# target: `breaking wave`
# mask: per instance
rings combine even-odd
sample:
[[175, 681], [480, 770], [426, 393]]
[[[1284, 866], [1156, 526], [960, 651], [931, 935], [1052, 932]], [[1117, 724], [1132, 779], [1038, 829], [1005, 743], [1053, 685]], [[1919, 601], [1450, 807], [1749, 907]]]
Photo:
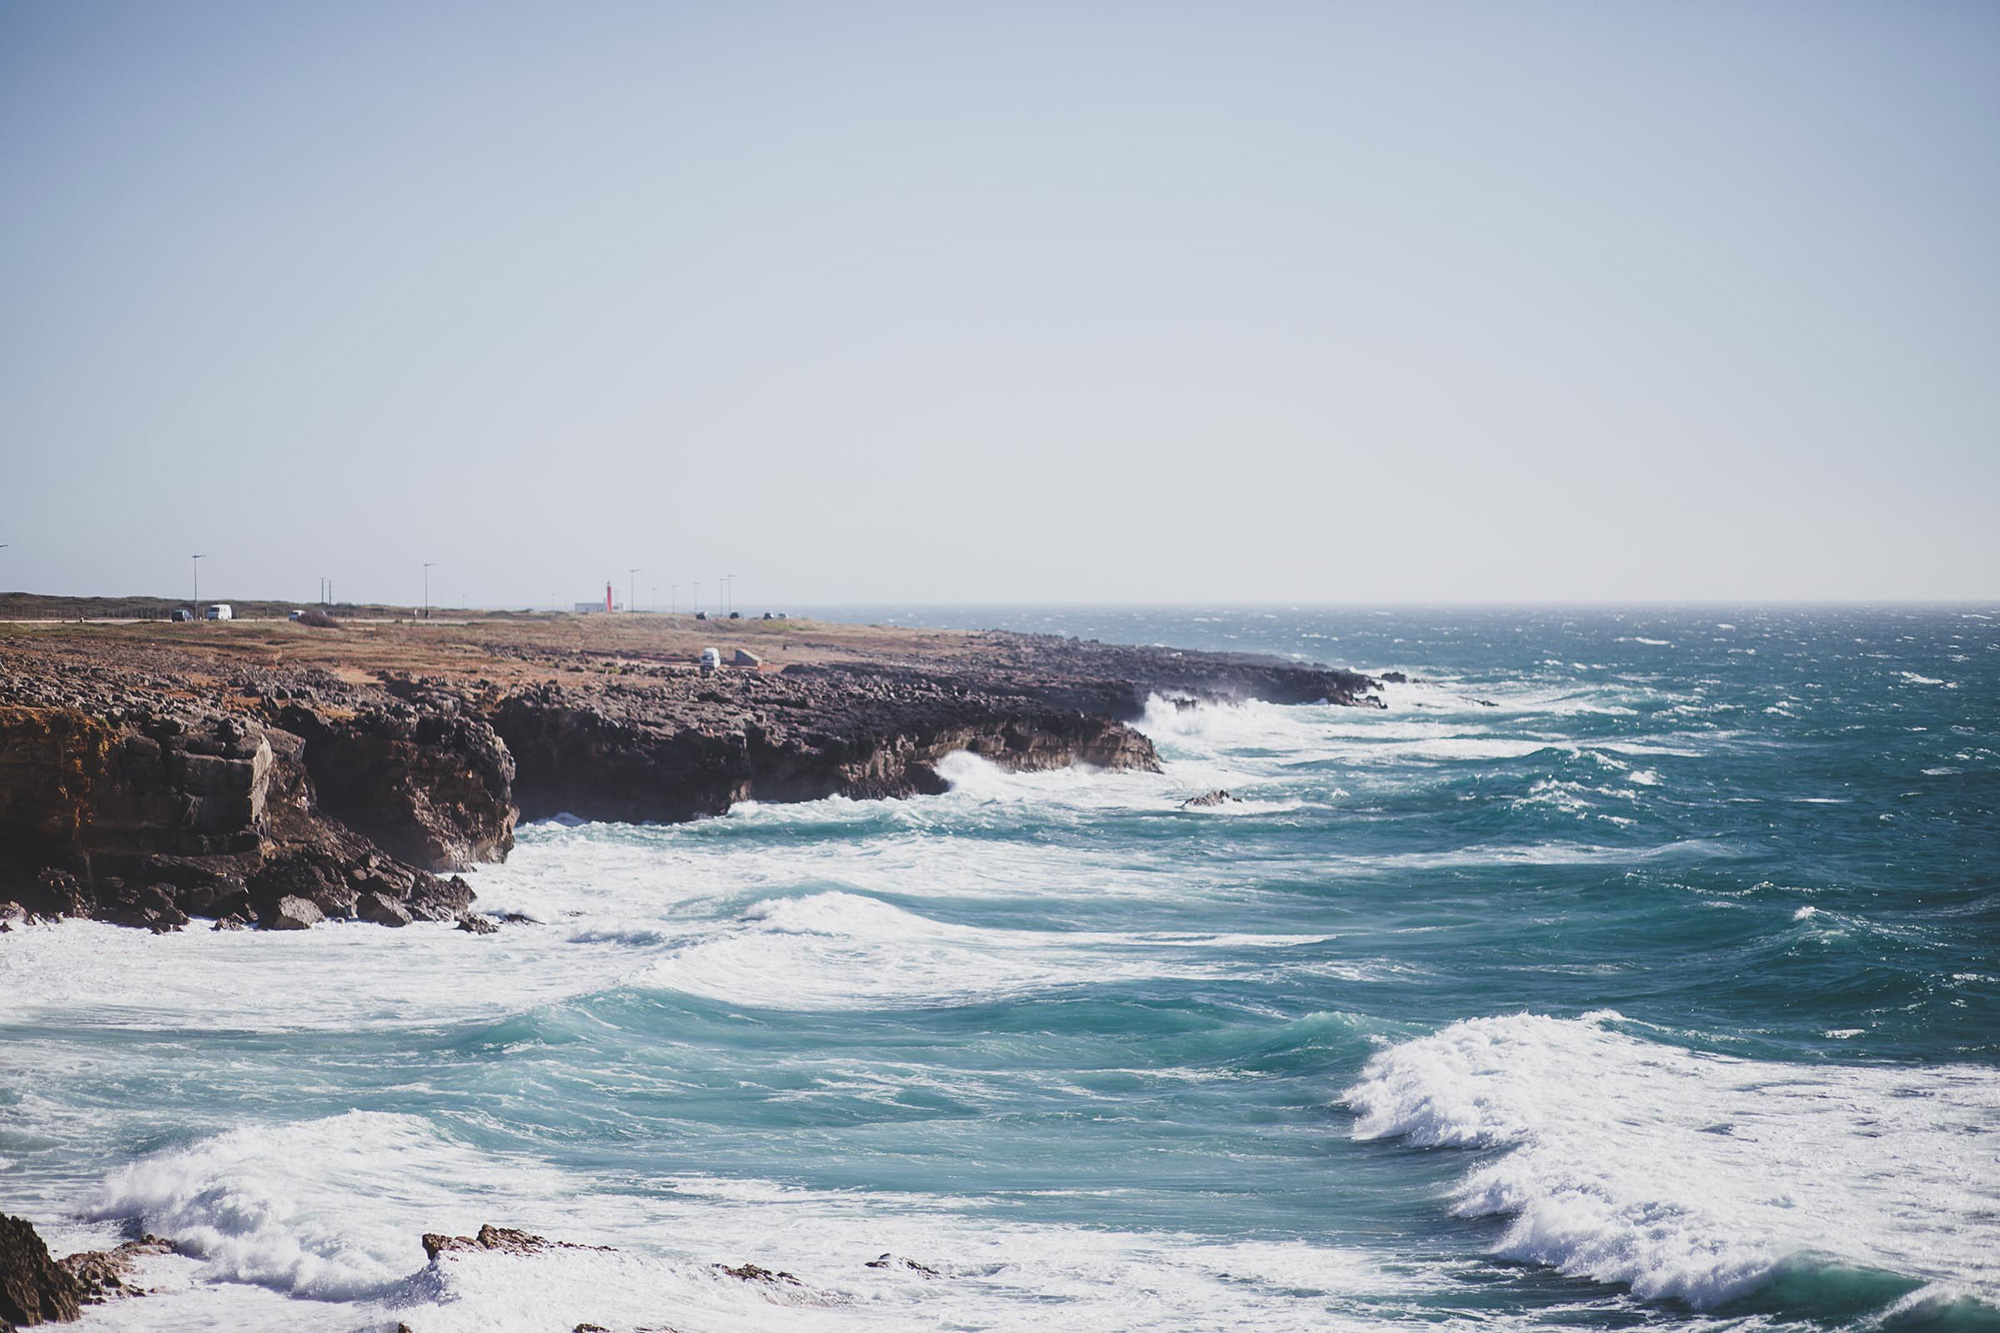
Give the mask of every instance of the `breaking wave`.
[[1620, 1032], [1615, 1013], [1568, 1019], [1523, 1015], [1462, 1021], [1374, 1056], [1345, 1095], [1359, 1140], [1397, 1137], [1423, 1147], [1504, 1150], [1473, 1165], [1454, 1194], [1453, 1211], [1464, 1216], [1509, 1216], [1498, 1254], [1707, 1309], [1743, 1295], [1791, 1266], [1840, 1265], [1959, 1285], [1990, 1305], [2000, 1298], [2000, 1188], [1990, 1135], [2000, 1126], [2000, 1072], [1969, 1066], [1924, 1069], [1776, 1064], [1683, 1050]]

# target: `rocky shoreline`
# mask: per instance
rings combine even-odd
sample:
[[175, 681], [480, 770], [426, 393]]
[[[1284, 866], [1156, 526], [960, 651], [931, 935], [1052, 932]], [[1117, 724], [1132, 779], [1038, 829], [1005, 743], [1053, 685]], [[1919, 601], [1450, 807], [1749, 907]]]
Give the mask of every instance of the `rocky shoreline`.
[[[33, 1225], [25, 1219], [0, 1213], [0, 1333], [49, 1324], [76, 1322], [90, 1306], [155, 1294], [139, 1282], [142, 1263], [155, 1256], [189, 1253], [173, 1240], [149, 1234], [106, 1250], [78, 1252], [57, 1260]], [[419, 1238], [426, 1260], [433, 1267], [460, 1254], [499, 1254], [525, 1258], [579, 1251], [615, 1254], [609, 1247], [578, 1244], [487, 1223], [472, 1236], [426, 1233]], [[758, 1287], [777, 1305], [835, 1305], [841, 1297], [815, 1288], [795, 1275], [749, 1262], [733, 1265], [715, 1261], [709, 1267], [719, 1275]], [[897, 1269], [931, 1280], [946, 1276], [937, 1267], [886, 1252], [862, 1265], [873, 1269]], [[613, 1333], [607, 1325], [584, 1321], [574, 1323], [572, 1333]], [[672, 1325], [648, 1324], [632, 1333], [672, 1333]], [[399, 1321], [396, 1333], [415, 1333], [410, 1323]]]
[[803, 642], [795, 660], [701, 674], [680, 644], [553, 644], [507, 632], [427, 648], [416, 669], [381, 668], [374, 648], [346, 664], [340, 651], [281, 639], [180, 641], [156, 626], [122, 637], [27, 634], [0, 640], [0, 932], [21, 919], [81, 917], [167, 932], [206, 918], [218, 928], [298, 929], [336, 918], [395, 926], [430, 920], [492, 930], [459, 871], [506, 858], [517, 821], [567, 813], [588, 819], [669, 822], [722, 814], [739, 801], [907, 797], [944, 791], [937, 762], [964, 750], [1016, 771], [1086, 764], [1125, 770], [1157, 768], [1153, 745], [1131, 726], [1155, 695], [1186, 701], [1379, 703], [1380, 681], [1354, 672], [1251, 656], [1126, 647], [1016, 634], [879, 636], [865, 645]]

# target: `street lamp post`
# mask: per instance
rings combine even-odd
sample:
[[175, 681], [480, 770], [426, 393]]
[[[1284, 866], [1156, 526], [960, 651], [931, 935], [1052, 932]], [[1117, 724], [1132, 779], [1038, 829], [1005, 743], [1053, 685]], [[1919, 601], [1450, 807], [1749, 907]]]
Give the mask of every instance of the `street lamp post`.
[[424, 594], [423, 617], [426, 621], [429, 617], [428, 580], [428, 571], [438, 562], [425, 562], [423, 566], [424, 576]]
[[670, 614], [677, 614], [677, 598], [678, 584], [670, 584]]
[[700, 583], [698, 580], [693, 582], [692, 587], [692, 604], [691, 608], [697, 615], [699, 612], [699, 591]]
[[635, 594], [636, 584], [636, 573], [641, 571], [639, 567], [628, 568], [628, 613], [636, 612], [636, 598]]
[[193, 580], [193, 614], [196, 618], [200, 618], [200, 609], [198, 583], [199, 560], [205, 558], [205, 554], [196, 554], [191, 556], [194, 571]]

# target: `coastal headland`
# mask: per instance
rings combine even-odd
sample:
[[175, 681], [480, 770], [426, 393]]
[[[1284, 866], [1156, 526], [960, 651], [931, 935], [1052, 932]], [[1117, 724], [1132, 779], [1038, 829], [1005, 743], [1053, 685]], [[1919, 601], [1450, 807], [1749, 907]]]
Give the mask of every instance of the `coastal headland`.
[[[424, 919], [491, 931], [460, 871], [506, 858], [517, 821], [569, 814], [588, 819], [669, 822], [721, 815], [737, 802], [920, 796], [945, 790], [936, 762], [964, 750], [1009, 769], [1157, 767], [1152, 744], [1131, 726], [1151, 700], [1377, 703], [1381, 681], [1356, 672], [1265, 657], [1128, 646], [994, 631], [974, 633], [780, 619], [697, 620], [690, 616], [604, 614], [383, 622], [16, 623], [0, 625], [0, 930], [9, 917], [84, 917], [166, 932], [205, 918], [217, 928], [297, 929], [340, 918], [397, 927]], [[701, 668], [710, 647], [723, 665]]]

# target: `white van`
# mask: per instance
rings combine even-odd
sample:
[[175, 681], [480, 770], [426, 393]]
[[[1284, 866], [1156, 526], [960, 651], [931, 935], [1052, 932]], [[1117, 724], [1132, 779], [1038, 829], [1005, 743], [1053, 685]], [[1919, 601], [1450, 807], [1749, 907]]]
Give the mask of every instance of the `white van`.
[[709, 647], [702, 650], [699, 659], [699, 670], [702, 675], [712, 675], [719, 669], [721, 662], [719, 650], [713, 647]]
[[204, 612], [204, 618], [210, 620], [233, 620], [233, 608], [230, 604], [218, 603], [209, 605]]

